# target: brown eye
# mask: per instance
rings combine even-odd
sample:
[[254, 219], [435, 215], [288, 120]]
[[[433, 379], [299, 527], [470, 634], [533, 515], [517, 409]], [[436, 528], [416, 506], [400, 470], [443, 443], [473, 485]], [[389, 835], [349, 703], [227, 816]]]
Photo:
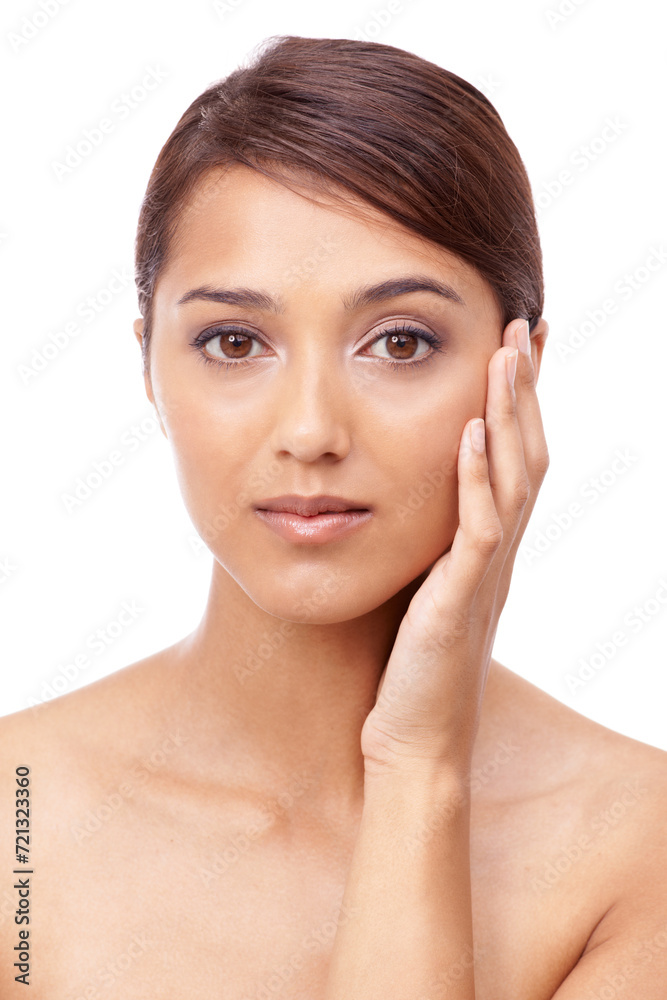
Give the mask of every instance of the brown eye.
[[395, 333], [386, 337], [387, 343], [387, 349], [392, 358], [403, 359], [411, 359], [418, 346], [418, 338], [411, 334]]
[[406, 366], [410, 364], [414, 365], [420, 362], [423, 356], [433, 352], [433, 349], [438, 350], [440, 346], [439, 342], [433, 335], [422, 329], [405, 324], [385, 331], [369, 345], [373, 349], [377, 344], [386, 343], [382, 352], [373, 351], [373, 356], [397, 363], [405, 362]]
[[252, 347], [252, 339], [245, 335], [234, 333], [225, 333], [211, 339], [214, 340], [218, 339], [220, 348], [224, 353], [224, 356], [231, 359], [242, 359], [248, 356]]
[[255, 336], [244, 331], [231, 328], [217, 328], [200, 333], [192, 343], [202, 360], [208, 363], [233, 366], [255, 356], [259, 351], [252, 352], [254, 347], [261, 348], [261, 344]]

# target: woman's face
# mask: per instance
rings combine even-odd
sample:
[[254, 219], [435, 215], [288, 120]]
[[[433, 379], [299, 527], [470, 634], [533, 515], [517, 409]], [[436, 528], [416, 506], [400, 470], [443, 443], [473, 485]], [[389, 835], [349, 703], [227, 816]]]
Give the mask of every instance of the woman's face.
[[[349, 197], [356, 214], [320, 200], [316, 203], [248, 168], [235, 164], [230, 170], [208, 173], [181, 219], [178, 238], [155, 289], [148, 392], [173, 449], [179, 482], [192, 522], [221, 565], [257, 605], [273, 615], [296, 622], [327, 623], [349, 620], [379, 607], [431, 566], [451, 544], [458, 524], [457, 457], [463, 427], [471, 417], [484, 416], [489, 358], [501, 345], [502, 315], [491, 287], [474, 270], [450, 254], [404, 230], [385, 215]], [[286, 494], [342, 496], [373, 514], [346, 534], [328, 541], [304, 542], [279, 536], [255, 510], [260, 501]], [[449, 288], [459, 299], [427, 290], [405, 290], [416, 279]], [[314, 606], [312, 598], [326, 580], [327, 600]], [[252, 292], [252, 299], [228, 296], [229, 290]]]

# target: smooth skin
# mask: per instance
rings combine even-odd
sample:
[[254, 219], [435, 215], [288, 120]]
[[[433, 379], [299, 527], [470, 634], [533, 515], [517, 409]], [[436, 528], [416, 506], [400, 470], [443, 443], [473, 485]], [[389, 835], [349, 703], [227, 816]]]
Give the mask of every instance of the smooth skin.
[[[654, 1000], [667, 997], [666, 754], [586, 720], [491, 657], [497, 624], [508, 594], [514, 559], [549, 461], [535, 388], [548, 327], [542, 319], [529, 339], [519, 316], [504, 328], [494, 291], [473, 269], [351, 198], [345, 207], [308, 188], [298, 192], [243, 166], [207, 176], [182, 220], [177, 243], [157, 284], [147, 390], [172, 451], [187, 511], [214, 555], [209, 599], [199, 627], [176, 644], [45, 705], [0, 719], [0, 822], [9, 835], [0, 884], [0, 954], [11, 957], [17, 937], [12, 849], [16, 766], [31, 766], [31, 858], [35, 868], [31, 931], [33, 1000], [247, 998], [561, 1000], [623, 995]], [[372, 520], [346, 538], [313, 547], [286, 542], [259, 520], [252, 504], [283, 493], [339, 493], [373, 509]], [[416, 273], [451, 285], [463, 303], [423, 290], [344, 307], [366, 286]], [[276, 301], [243, 304], [182, 297], [201, 287], [257, 289]], [[405, 322], [438, 339], [439, 349], [409, 335], [400, 347], [385, 334]], [[0, 964], [0, 997], [23, 996], [10, 960]], [[482, 417], [487, 432], [483, 451], [469, 448], [469, 430]], [[219, 326], [241, 327], [247, 336], [222, 348]], [[192, 340], [210, 332], [203, 351], [235, 368], [206, 364]], [[517, 368], [513, 387], [505, 374], [514, 354]], [[535, 656], [548, 637], [535, 635]]]

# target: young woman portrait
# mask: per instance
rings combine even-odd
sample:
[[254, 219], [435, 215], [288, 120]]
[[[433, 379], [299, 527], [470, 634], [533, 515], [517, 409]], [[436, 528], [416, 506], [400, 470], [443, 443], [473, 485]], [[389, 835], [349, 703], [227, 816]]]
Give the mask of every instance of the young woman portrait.
[[4, 897], [11, 902], [1, 926], [0, 996], [56, 1000], [220, 997], [229, 1000], [587, 1000], [667, 998], [667, 816], [665, 751], [605, 727], [538, 688], [493, 654], [520, 547], [550, 462], [539, 383], [549, 331], [536, 205], [523, 159], [493, 103], [474, 83], [404, 48], [369, 40], [289, 34], [269, 37], [252, 59], [205, 89], [172, 125], [150, 174], [138, 219], [134, 259], [138, 307], [132, 342], [149, 404], [170, 451], [187, 513], [213, 559], [209, 593], [198, 625], [186, 636], [108, 675], [1, 719]]

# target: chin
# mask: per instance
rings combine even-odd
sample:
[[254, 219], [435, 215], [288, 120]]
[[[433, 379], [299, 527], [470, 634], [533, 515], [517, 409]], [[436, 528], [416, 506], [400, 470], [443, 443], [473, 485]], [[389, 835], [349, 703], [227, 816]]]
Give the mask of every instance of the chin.
[[250, 599], [263, 611], [279, 619], [297, 624], [312, 625], [336, 624], [356, 618], [375, 609], [383, 600], [382, 595], [375, 604], [369, 596], [367, 588], [353, 588], [347, 575], [332, 569], [321, 571], [320, 581], [315, 586], [299, 587], [278, 590], [272, 587], [268, 594], [265, 587], [253, 588], [249, 587], [246, 592]]
[[[322, 625], [346, 622], [371, 613], [390, 601], [409, 599], [430, 572], [430, 565], [415, 578], [409, 568], [404, 566], [404, 572], [400, 577], [396, 572], [398, 567], [393, 567], [394, 573], [383, 572], [381, 567], [373, 566], [370, 572], [367, 563], [356, 567], [329, 565], [310, 566], [307, 573], [291, 574], [287, 568], [279, 574], [266, 573], [259, 579], [235, 574], [235, 579], [252, 601], [266, 613], [282, 620], [298, 624]], [[392, 575], [397, 577], [392, 584]]]

